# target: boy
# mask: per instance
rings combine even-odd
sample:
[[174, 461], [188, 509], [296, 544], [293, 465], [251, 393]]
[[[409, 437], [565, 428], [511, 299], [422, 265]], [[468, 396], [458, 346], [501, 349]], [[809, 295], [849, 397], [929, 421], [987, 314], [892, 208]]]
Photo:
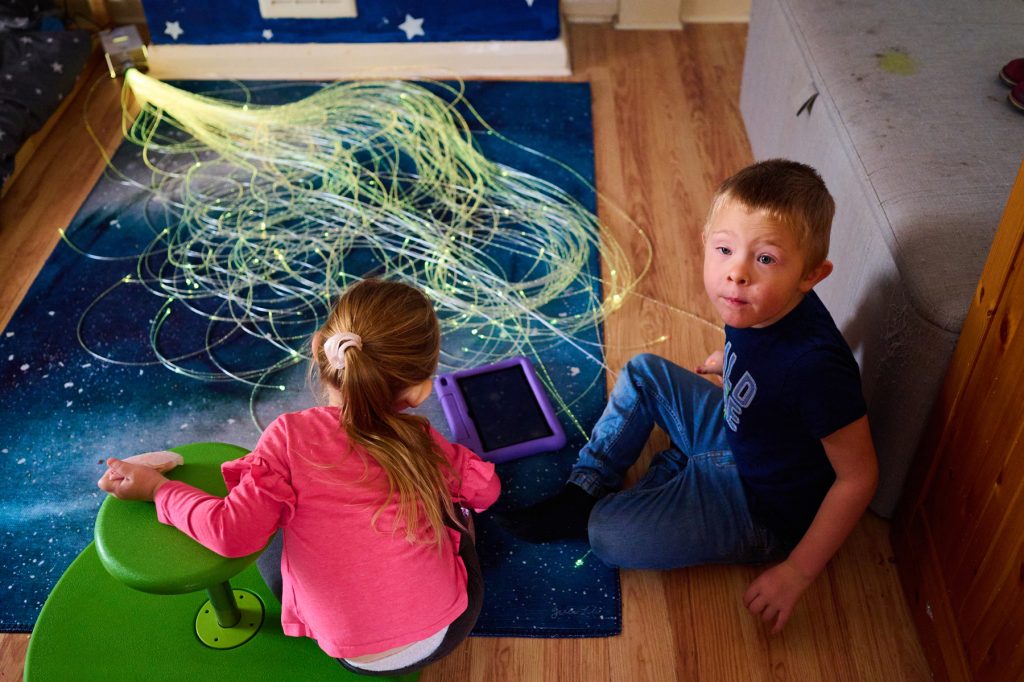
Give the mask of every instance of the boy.
[[[775, 563], [752, 582], [743, 598], [747, 609], [781, 631], [799, 598], [849, 535], [874, 494], [878, 474], [856, 360], [812, 287], [832, 273], [827, 256], [834, 202], [819, 175], [809, 166], [781, 159], [751, 165], [725, 181], [716, 193], [704, 230], [704, 277], [706, 292], [725, 323], [726, 347], [711, 354], [696, 373], [722, 375], [723, 389], [664, 359], [647, 353], [630, 359], [619, 376], [606, 406], [561, 493], [530, 507], [505, 514], [500, 520], [511, 532], [532, 542], [588, 536], [594, 553], [609, 564], [629, 568], [670, 568], [705, 563]], [[672, 439], [670, 449], [655, 456], [648, 471], [634, 487], [618, 492], [623, 476], [639, 455], [655, 423]]]

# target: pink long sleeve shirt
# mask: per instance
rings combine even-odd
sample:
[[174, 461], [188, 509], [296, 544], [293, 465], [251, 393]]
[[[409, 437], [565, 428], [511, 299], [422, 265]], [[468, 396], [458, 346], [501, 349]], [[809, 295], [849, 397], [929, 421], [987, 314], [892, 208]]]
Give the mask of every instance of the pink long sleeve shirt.
[[[374, 460], [349, 443], [346, 433], [340, 428], [338, 407], [320, 407], [283, 415], [268, 426], [251, 454], [221, 466], [229, 493], [226, 498], [215, 497], [188, 485], [173, 481], [162, 486], [154, 497], [159, 521], [178, 528], [213, 551], [226, 556], [243, 556], [263, 548], [276, 529], [283, 528], [282, 577], [282, 626], [286, 635], [312, 637], [329, 656], [350, 658], [376, 653], [426, 638], [453, 622], [467, 607], [467, 573], [458, 553], [459, 534], [448, 528], [448, 539], [440, 553], [433, 544], [407, 542], [404, 527], [391, 532], [398, 505], [390, 503], [372, 526], [371, 519], [387, 495], [388, 478]], [[433, 429], [430, 433], [458, 476], [450, 482], [452, 499], [481, 512], [496, 500], [501, 487], [492, 464], [483, 461], [467, 448], [448, 442]], [[422, 537], [430, 537], [425, 520], [420, 524]]]

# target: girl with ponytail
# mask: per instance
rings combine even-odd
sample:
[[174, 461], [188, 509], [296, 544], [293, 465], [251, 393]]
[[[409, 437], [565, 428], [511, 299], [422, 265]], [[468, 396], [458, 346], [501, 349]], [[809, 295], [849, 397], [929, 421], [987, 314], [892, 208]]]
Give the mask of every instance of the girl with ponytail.
[[268, 426], [251, 454], [222, 466], [229, 493], [222, 499], [166, 478], [154, 470], [111, 459], [99, 487], [123, 499], [154, 499], [160, 521], [177, 527], [207, 547], [225, 556], [245, 556], [271, 543], [258, 560], [260, 571], [282, 604], [282, 628], [287, 635], [310, 637], [345, 667], [365, 675], [395, 675], [416, 671], [451, 652], [470, 632], [479, 614], [483, 590], [468, 508], [481, 512], [496, 500], [500, 486], [493, 467], [462, 446], [446, 442], [424, 418], [403, 412], [422, 403], [430, 394], [440, 346], [439, 325], [431, 303], [419, 290], [401, 283], [365, 279], [341, 295], [323, 326], [313, 337], [311, 372], [317, 379], [326, 405], [280, 416]]

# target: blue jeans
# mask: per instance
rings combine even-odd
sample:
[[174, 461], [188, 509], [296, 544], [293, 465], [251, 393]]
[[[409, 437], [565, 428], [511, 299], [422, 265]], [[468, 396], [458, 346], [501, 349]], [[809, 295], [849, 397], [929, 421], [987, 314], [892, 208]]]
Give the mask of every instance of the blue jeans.
[[[593, 552], [606, 563], [625, 568], [670, 568], [709, 563], [760, 563], [781, 560], [789, 550], [769, 530], [751, 517], [738, 471], [726, 440], [722, 389], [689, 371], [653, 354], [641, 354], [631, 359], [620, 373], [605, 409], [575, 465], [569, 480], [593, 495], [603, 495], [590, 514], [588, 533]], [[656, 424], [668, 434], [672, 447], [654, 457], [647, 472], [632, 488], [616, 493], [628, 468], [636, 461]]]

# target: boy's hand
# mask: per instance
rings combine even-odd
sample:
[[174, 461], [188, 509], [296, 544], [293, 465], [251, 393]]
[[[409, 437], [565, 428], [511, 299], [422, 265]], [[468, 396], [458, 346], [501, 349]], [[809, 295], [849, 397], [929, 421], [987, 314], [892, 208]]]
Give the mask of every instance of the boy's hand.
[[696, 371], [697, 374], [712, 374], [721, 376], [723, 372], [723, 363], [724, 355], [723, 351], [719, 350], [712, 353], [702, 364], [697, 366]]
[[120, 499], [152, 501], [157, 490], [168, 481], [161, 473], [147, 466], [128, 463], [112, 457], [106, 461], [108, 468], [98, 482], [98, 487]]
[[787, 560], [763, 572], [753, 581], [744, 595], [744, 604], [753, 615], [761, 617], [764, 622], [776, 621], [771, 634], [779, 633], [788, 621], [799, 598], [813, 580], [813, 576], [808, 578]]

